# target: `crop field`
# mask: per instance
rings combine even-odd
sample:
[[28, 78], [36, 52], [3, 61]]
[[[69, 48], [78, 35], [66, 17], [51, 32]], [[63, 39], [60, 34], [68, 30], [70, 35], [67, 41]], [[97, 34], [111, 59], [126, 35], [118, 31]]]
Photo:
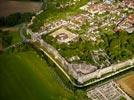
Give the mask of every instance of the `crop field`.
[[38, 56], [35, 51], [29, 50], [31, 51], [17, 53], [15, 54], [10, 55], [4, 54], [0, 55], [0, 100], [78, 100], [78, 99], [71, 90], [67, 89], [62, 83], [62, 82], [55, 72], [50, 68], [52, 67], [48, 67], [47, 63], [39, 57]]
[[131, 96], [134, 97], [134, 71], [133, 73], [118, 80], [117, 83], [120, 84], [121, 88], [127, 93]]
[[38, 2], [26, 1], [0, 1], [0, 16], [7, 16], [13, 13], [20, 12], [22, 13], [27, 12], [36, 12], [40, 10], [41, 8], [42, 3]]

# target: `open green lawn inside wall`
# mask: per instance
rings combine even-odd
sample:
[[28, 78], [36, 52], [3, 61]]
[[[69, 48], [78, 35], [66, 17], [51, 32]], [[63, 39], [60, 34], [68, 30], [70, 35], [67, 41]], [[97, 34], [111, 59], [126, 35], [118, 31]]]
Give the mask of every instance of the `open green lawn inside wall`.
[[70, 90], [66, 88], [65, 87], [58, 79], [58, 76], [56, 76], [56, 73], [48, 66], [46, 62], [39, 57], [35, 51], [31, 50], [28, 51], [12, 54], [4, 54], [0, 55], [0, 100], [79, 100], [77, 99], [81, 97], [74, 96], [76, 95]]

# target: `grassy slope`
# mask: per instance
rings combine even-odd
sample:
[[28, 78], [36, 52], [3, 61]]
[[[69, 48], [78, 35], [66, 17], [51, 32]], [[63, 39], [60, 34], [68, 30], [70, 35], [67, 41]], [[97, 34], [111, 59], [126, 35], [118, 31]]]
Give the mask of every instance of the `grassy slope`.
[[19, 53], [15, 55], [0, 55], [0, 100], [72, 100], [70, 99], [75, 100], [75, 98], [70, 90], [65, 89], [57, 79], [56, 81], [56, 77], [53, 71], [49, 68], [47, 64], [38, 57], [36, 55], [33, 51], [29, 51], [24, 53]]
[[21, 41], [20, 35], [18, 31], [15, 31], [11, 32], [13, 38], [12, 43], [13, 44]]

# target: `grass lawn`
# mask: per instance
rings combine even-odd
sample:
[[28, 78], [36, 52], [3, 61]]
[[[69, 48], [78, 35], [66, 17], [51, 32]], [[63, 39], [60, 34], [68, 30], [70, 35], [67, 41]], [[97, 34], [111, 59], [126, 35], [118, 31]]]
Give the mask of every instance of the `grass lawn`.
[[18, 31], [15, 31], [11, 32], [13, 39], [12, 37], [13, 41], [12, 39], [12, 44], [16, 43], [21, 41], [21, 39], [20, 35]]
[[34, 51], [26, 51], [28, 52], [15, 53], [17, 54], [10, 55], [4, 54], [0, 55], [0, 100], [77, 100], [79, 99], [75, 96], [74, 95], [72, 91], [64, 87], [64, 86], [59, 80], [52, 68], [48, 67], [47, 63], [39, 57], [37, 55]]

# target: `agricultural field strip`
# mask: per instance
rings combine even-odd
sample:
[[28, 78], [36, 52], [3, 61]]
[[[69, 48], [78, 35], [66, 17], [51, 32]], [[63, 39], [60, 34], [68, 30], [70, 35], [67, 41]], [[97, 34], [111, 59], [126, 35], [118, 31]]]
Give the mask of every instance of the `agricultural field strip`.
[[24, 2], [26, 1], [1, 1], [0, 6], [0, 13], [1, 11], [0, 16], [7, 16], [13, 13], [20, 12], [24, 13], [25, 12], [38, 12], [41, 8], [42, 3], [28, 1]]
[[[16, 53], [12, 55], [1, 55], [0, 58], [0, 66], [1, 70], [0, 77], [1, 81], [0, 92], [0, 99], [6, 98], [4, 99], [7, 100], [15, 100], [14, 96], [15, 98], [16, 96], [17, 100], [49, 100], [53, 98], [54, 100], [58, 100], [62, 98], [67, 98], [68, 100], [72, 100], [71, 97], [74, 97], [72, 93], [73, 92], [68, 89], [64, 89], [66, 88], [62, 85], [58, 83], [60, 82], [57, 79], [56, 81], [57, 75], [56, 77], [52, 69], [47, 64], [45, 61], [40, 59], [35, 51], [31, 50], [28, 50], [30, 51]], [[57, 90], [59, 90], [58, 94], [57, 91]], [[12, 92], [9, 94], [7, 93]], [[15, 84], [10, 84], [13, 83]], [[6, 95], [1, 95], [4, 94]]]
[[134, 73], [133, 72], [129, 74], [118, 79], [117, 82], [123, 90], [131, 96], [133, 96], [134, 94], [134, 90], [133, 86], [134, 82], [133, 79], [134, 81]]

